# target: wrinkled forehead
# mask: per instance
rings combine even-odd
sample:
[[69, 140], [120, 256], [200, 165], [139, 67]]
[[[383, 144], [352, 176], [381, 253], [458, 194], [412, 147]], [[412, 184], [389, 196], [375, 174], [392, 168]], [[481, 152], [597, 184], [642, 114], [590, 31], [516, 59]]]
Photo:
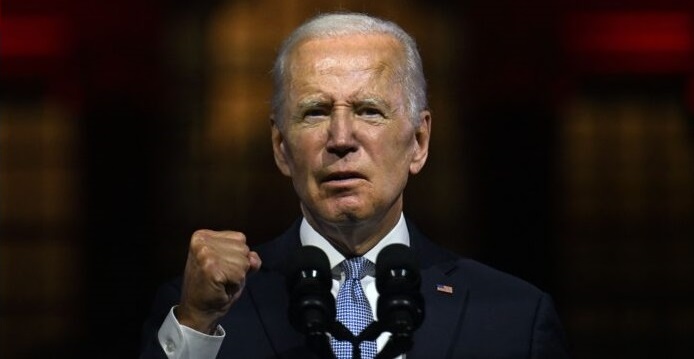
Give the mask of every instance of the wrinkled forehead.
[[401, 73], [404, 51], [402, 44], [396, 39], [390, 35], [384, 34], [357, 34], [355, 35], [347, 35], [313, 38], [302, 41], [292, 50], [289, 57], [287, 75], [292, 76], [295, 72], [304, 75], [310, 73], [319, 75], [326, 74], [333, 74], [338, 75], [342, 72], [356, 72], [363, 71], [373, 74], [383, 74], [396, 75]]

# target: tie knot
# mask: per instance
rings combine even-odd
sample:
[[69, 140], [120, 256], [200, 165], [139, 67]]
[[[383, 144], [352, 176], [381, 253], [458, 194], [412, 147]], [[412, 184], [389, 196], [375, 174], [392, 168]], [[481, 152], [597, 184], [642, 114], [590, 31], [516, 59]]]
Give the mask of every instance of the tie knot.
[[356, 279], [361, 280], [366, 274], [371, 264], [369, 260], [363, 257], [355, 257], [344, 260], [341, 265], [347, 279]]

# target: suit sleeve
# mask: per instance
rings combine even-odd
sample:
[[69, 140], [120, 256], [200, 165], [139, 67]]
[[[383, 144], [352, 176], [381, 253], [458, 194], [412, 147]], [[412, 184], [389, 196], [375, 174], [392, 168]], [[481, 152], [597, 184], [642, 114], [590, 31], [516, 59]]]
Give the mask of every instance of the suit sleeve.
[[551, 299], [546, 293], [539, 299], [533, 326], [533, 334], [531, 350], [531, 359], [568, 359], [569, 355], [564, 331]]

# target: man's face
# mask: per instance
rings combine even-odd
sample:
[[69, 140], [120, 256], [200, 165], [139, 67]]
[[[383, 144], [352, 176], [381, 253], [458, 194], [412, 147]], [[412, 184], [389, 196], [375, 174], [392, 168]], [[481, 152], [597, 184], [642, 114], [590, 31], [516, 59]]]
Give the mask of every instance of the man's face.
[[426, 161], [430, 128], [430, 117], [427, 111], [420, 113], [421, 125], [416, 128], [407, 116], [406, 98], [396, 72], [400, 67], [402, 49], [400, 44], [389, 35], [352, 35], [335, 38], [310, 40], [302, 43], [290, 54], [283, 123], [273, 123], [273, 147], [277, 164], [282, 173], [292, 178], [294, 187], [301, 201], [304, 214], [310, 221], [331, 225], [347, 225], [367, 222], [380, 223], [384, 220], [391, 222], [402, 210], [402, 194], [409, 174], [418, 173]]

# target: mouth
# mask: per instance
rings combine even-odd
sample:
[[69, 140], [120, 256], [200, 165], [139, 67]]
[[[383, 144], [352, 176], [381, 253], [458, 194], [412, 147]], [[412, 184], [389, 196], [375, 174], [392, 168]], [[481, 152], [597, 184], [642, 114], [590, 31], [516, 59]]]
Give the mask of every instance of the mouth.
[[367, 179], [364, 175], [358, 172], [350, 171], [339, 171], [330, 173], [323, 178], [321, 182], [338, 182], [352, 180]]

